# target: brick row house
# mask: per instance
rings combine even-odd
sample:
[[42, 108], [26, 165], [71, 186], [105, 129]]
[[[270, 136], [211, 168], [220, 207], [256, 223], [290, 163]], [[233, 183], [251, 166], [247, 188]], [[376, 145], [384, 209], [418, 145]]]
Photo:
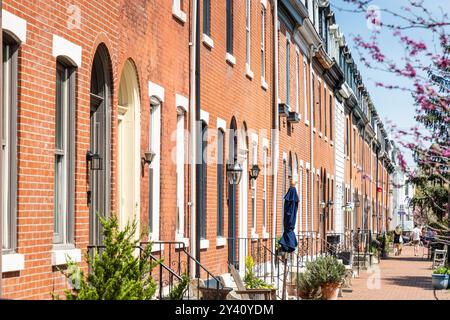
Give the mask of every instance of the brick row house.
[[[390, 212], [389, 188], [391, 169], [390, 142], [332, 13], [329, 1], [305, 0], [269, 0], [221, 1], [199, 0], [147, 1], [43, 1], [37, 6], [31, 2], [3, 0], [2, 7], [3, 64], [2, 159], [2, 223], [1, 296], [16, 299], [47, 299], [67, 287], [67, 281], [58, 269], [64, 266], [68, 256], [88, 269], [83, 257], [89, 247], [101, 245], [102, 232], [98, 216], [118, 215], [121, 228], [135, 218], [146, 243], [152, 242], [155, 256], [166, 259], [169, 253], [183, 250], [185, 266], [192, 277], [227, 274], [231, 265], [244, 273], [246, 257], [258, 246], [274, 256], [276, 238], [283, 232], [284, 197], [291, 183], [295, 184], [300, 200], [295, 231], [301, 248], [308, 238], [322, 245], [330, 234], [344, 234], [358, 228], [379, 232], [386, 231]], [[176, 272], [173, 262], [164, 260]]]

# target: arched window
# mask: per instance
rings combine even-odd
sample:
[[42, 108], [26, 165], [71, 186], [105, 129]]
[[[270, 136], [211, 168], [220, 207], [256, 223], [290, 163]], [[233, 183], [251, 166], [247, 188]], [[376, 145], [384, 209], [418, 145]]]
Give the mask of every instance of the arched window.
[[54, 244], [68, 244], [73, 243], [74, 229], [74, 202], [75, 192], [74, 188], [75, 162], [75, 104], [76, 98], [75, 96], [76, 68], [71, 65], [63, 58], [58, 58], [56, 68], [56, 84], [55, 145], [54, 208]]
[[18, 65], [18, 52], [19, 46], [8, 33], [3, 32], [3, 59], [2, 80], [3, 90], [2, 113], [2, 130], [1, 134], [2, 150], [2, 183], [1, 188], [3, 200], [2, 203], [3, 207], [1, 208], [3, 220], [2, 241], [4, 252], [14, 252], [17, 245], [17, 236], [16, 232], [17, 220], [17, 124], [17, 109]]
[[206, 226], [207, 220], [206, 222], [207, 199], [207, 156], [206, 152], [207, 148], [207, 130], [208, 128], [206, 123], [202, 121], [202, 133], [201, 154], [200, 152], [202, 158], [200, 174], [201, 184], [200, 182], [201, 187], [200, 198], [201, 199], [199, 204], [201, 209], [200, 210], [200, 215], [199, 219], [200, 223], [200, 239], [206, 239]]
[[217, 135], [218, 133], [217, 140], [217, 237], [224, 237], [224, 214], [223, 210], [224, 190], [224, 163], [225, 161], [224, 154], [225, 132], [221, 129], [219, 129]]

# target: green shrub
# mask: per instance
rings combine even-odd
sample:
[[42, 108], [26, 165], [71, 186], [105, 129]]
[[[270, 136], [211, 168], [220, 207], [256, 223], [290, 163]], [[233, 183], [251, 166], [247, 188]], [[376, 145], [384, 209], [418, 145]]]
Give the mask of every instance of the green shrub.
[[440, 275], [450, 274], [450, 268], [448, 267], [443, 266], [438, 268], [437, 268], [433, 270], [433, 274], [442, 274]]
[[246, 267], [246, 272], [243, 280], [247, 289], [269, 289], [273, 288], [272, 286], [268, 284], [264, 281], [263, 280], [256, 277], [253, 271], [254, 263], [253, 258], [249, 255], [246, 259], [245, 263]]
[[[100, 253], [95, 252], [93, 257], [86, 254], [86, 259], [91, 271], [86, 277], [77, 263], [72, 261], [68, 261], [66, 272], [62, 271], [71, 284], [72, 289], [66, 290], [65, 295], [67, 300], [151, 300], [156, 291], [156, 284], [151, 275], [151, 271], [157, 263], [150, 260], [151, 250], [151, 245], [149, 245], [140, 252], [140, 254], [136, 254], [136, 249], [139, 245], [140, 239], [136, 239], [135, 234], [137, 229], [137, 225], [136, 221], [128, 225], [122, 230], [119, 229], [117, 217], [113, 215], [108, 219], [98, 216], [103, 227], [103, 243], [104, 247]], [[59, 299], [59, 296], [53, 294], [53, 298]]]
[[174, 288], [170, 291], [169, 295], [169, 299], [172, 300], [182, 300], [185, 294], [189, 287], [190, 279], [188, 275], [187, 274], [183, 274], [178, 284], [174, 286]]
[[307, 271], [299, 274], [297, 280], [297, 285], [299, 293], [301, 293], [301, 296], [311, 299], [319, 298], [320, 294], [319, 293], [320, 283], [312, 276], [311, 272], [307, 270]]
[[323, 257], [318, 257], [315, 261], [311, 262], [307, 262], [306, 266], [308, 271], [310, 272], [313, 279], [320, 285], [332, 283], [340, 283], [343, 281], [345, 274], [345, 266], [341, 263], [334, 257], [330, 256]]

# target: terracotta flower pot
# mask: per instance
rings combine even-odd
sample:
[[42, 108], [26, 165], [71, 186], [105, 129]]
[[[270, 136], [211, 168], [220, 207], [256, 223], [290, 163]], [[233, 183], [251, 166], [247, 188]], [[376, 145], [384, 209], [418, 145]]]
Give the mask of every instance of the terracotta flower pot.
[[338, 298], [339, 289], [340, 285], [339, 283], [326, 283], [328, 284], [323, 284], [321, 287], [322, 298], [325, 300], [337, 300]]

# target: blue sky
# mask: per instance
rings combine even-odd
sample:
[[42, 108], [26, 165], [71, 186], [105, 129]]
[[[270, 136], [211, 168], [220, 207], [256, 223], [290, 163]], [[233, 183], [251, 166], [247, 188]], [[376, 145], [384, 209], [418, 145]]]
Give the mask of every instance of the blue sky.
[[[414, 114], [415, 107], [412, 99], [409, 93], [384, 89], [375, 86], [373, 82], [382, 82], [390, 84], [405, 84], [405, 79], [397, 77], [391, 74], [366, 68], [359, 60], [358, 52], [354, 49], [354, 44], [352, 35], [361, 35], [367, 40], [370, 36], [372, 31], [368, 28], [364, 13], [360, 14], [342, 11], [338, 10], [338, 7], [350, 9], [355, 7], [341, 0], [331, 0], [330, 2], [336, 17], [337, 22], [345, 36], [354, 57], [358, 64], [366, 86], [377, 109], [379, 114], [384, 121], [389, 119], [398, 125], [401, 129], [408, 129], [415, 125]], [[390, 58], [400, 62], [404, 53], [403, 49], [389, 31], [381, 30], [380, 41], [380, 46], [384, 53], [388, 54]], [[424, 5], [434, 14], [432, 15], [442, 17], [442, 12], [450, 13], [450, 0], [424, 0]], [[404, 0], [375, 0], [370, 3], [382, 8], [387, 8], [397, 12], [403, 12], [402, 7], [410, 1]], [[417, 40], [422, 40], [429, 46], [433, 44], [433, 40], [429, 32], [415, 30], [404, 33]], [[386, 13], [381, 13], [381, 20], [384, 22], [392, 22], [393, 18]], [[406, 154], [409, 163], [412, 165], [412, 159], [410, 155]]]

